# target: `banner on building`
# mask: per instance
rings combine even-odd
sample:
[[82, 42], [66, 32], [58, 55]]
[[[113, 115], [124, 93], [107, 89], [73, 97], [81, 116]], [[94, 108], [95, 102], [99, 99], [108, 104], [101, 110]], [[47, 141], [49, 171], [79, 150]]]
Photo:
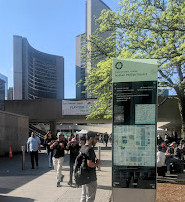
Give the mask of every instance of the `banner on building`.
[[85, 100], [75, 101], [63, 100], [62, 103], [62, 115], [86, 115], [90, 114], [91, 109], [89, 108], [94, 104], [94, 100]]

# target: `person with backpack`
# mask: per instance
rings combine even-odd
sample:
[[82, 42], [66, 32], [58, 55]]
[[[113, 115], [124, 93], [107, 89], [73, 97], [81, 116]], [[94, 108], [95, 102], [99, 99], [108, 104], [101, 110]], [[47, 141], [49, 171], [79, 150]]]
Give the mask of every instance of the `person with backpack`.
[[[101, 161], [96, 158], [96, 155], [93, 148], [96, 144], [98, 140], [98, 137], [96, 133], [91, 131], [89, 131], [86, 136], [86, 144], [81, 147], [80, 151], [80, 155], [82, 155], [84, 160], [83, 162], [82, 160], [83, 166], [83, 170], [85, 170], [86, 178], [86, 182], [83, 183], [82, 186], [81, 202], [93, 202], [95, 199], [96, 192], [97, 186], [97, 180], [96, 171], [96, 167], [101, 166]], [[77, 158], [78, 160], [78, 157]]]

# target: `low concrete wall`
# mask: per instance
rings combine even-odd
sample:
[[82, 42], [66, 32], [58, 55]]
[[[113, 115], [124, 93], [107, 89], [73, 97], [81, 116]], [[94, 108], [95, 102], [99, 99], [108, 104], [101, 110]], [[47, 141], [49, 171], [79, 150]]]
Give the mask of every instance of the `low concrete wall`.
[[11, 145], [12, 152], [17, 152], [21, 151], [21, 146], [26, 145], [26, 142], [29, 136], [29, 118], [25, 116], [14, 114], [2, 111], [0, 111], [0, 156], [4, 155], [9, 153], [9, 149]]

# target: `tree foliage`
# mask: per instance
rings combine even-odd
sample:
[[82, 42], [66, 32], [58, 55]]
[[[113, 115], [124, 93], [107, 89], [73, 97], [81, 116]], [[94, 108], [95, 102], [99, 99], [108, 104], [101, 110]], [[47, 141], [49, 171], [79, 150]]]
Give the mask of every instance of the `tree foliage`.
[[[101, 117], [110, 118], [107, 115], [111, 113], [111, 105], [110, 101], [112, 96], [111, 92], [112, 88], [112, 58], [133, 58], [158, 59], [159, 86], [173, 88], [177, 95], [179, 102], [179, 108], [181, 113], [182, 121], [185, 122], [185, 94], [184, 96], [185, 82], [184, 78], [185, 70], [185, 0], [123, 0], [119, 2], [119, 9], [116, 11], [107, 10], [102, 11], [101, 16], [97, 19], [97, 23], [99, 26], [96, 33], [88, 40], [91, 45], [91, 50], [86, 50], [90, 57], [91, 62], [93, 61], [97, 63], [96, 67], [92, 69], [90, 74], [86, 81], [87, 90], [90, 91], [91, 95], [97, 97], [99, 105], [96, 104], [93, 113], [89, 116], [92, 118]], [[112, 34], [107, 40], [100, 37], [102, 33], [112, 32]], [[96, 112], [98, 106], [103, 110], [101, 110]], [[100, 111], [102, 113], [100, 117]]]

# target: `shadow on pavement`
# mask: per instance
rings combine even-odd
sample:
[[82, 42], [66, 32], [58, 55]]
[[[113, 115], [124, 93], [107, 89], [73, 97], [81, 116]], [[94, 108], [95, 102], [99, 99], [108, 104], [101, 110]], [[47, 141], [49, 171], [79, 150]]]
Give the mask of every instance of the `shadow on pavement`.
[[[12, 189], [5, 188], [1, 188], [0, 186], [0, 193], [6, 194], [12, 191]], [[0, 201], [1, 201], [1, 200], [0, 199]]]
[[[112, 147], [108, 146], [109, 147], [101, 146], [101, 150], [112, 150]], [[94, 150], [98, 150], [98, 147], [96, 146], [95, 145]]]
[[108, 190], [112, 190], [112, 187], [108, 186], [98, 185], [97, 188], [99, 189]]
[[101, 167], [112, 167], [112, 160], [101, 160], [102, 164]]
[[[14, 158], [4, 157], [0, 157], [0, 194], [6, 194], [23, 185], [33, 180], [47, 172], [51, 170], [48, 165], [48, 157], [46, 153], [42, 151], [42, 153], [39, 153], [39, 164], [38, 168], [32, 169], [31, 168], [31, 163], [30, 156], [27, 152], [26, 154], [25, 161], [25, 168], [26, 169], [22, 170], [22, 156], [21, 154], [17, 154], [12, 157]], [[69, 156], [67, 153], [65, 156], [64, 166], [68, 166], [69, 164]], [[66, 171], [69, 168], [65, 168]], [[0, 202], [2, 201], [0, 198]], [[24, 201], [26, 200], [22, 200], [20, 201]]]
[[3, 202], [32, 202], [35, 200], [28, 198], [15, 197], [5, 196], [1, 196], [0, 194], [0, 201]]

